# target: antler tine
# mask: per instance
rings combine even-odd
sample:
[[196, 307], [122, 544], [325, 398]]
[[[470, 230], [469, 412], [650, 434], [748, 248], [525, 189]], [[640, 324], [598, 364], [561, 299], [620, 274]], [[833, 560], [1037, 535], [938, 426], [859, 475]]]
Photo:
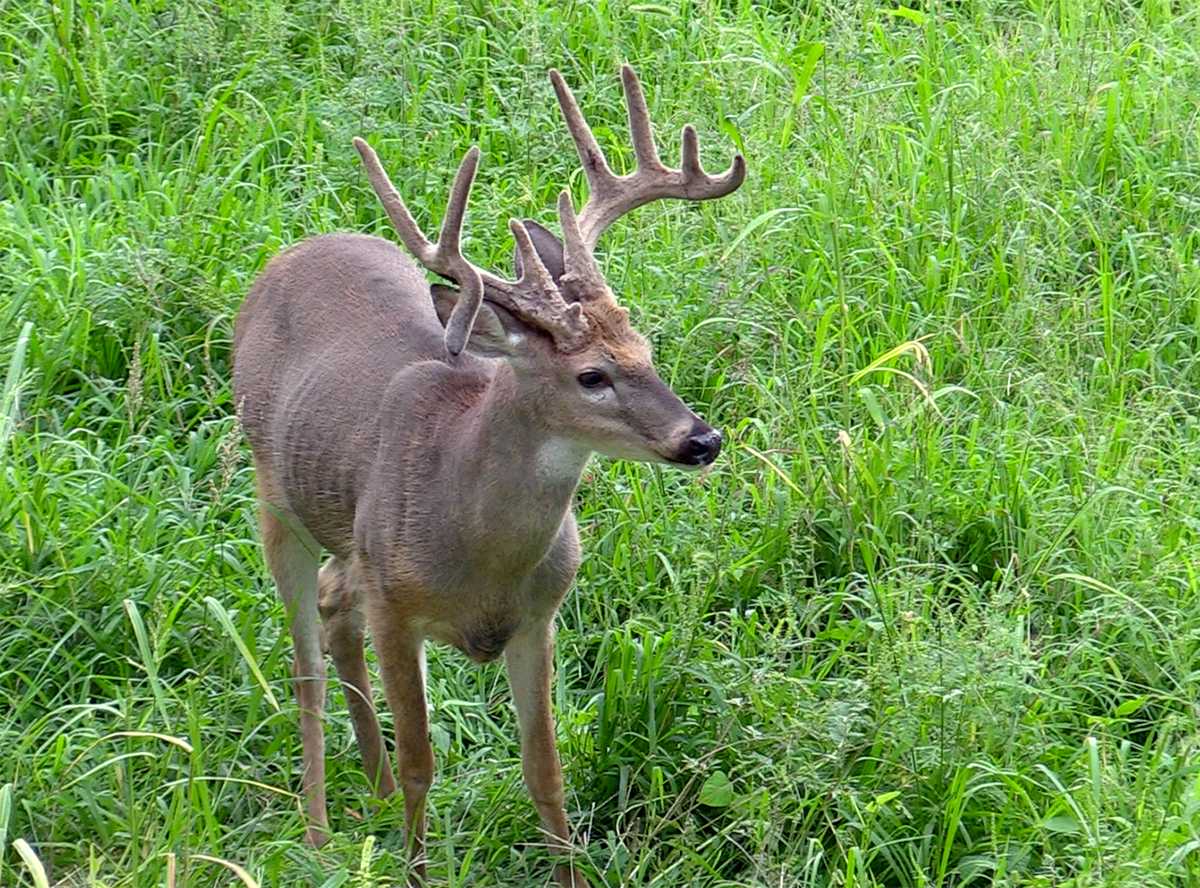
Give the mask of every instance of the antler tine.
[[681, 170], [685, 179], [703, 177], [704, 173], [699, 160], [698, 143], [698, 136], [694, 126], [688, 124], [683, 127], [681, 134], [682, 149]]
[[661, 163], [654, 143], [646, 101], [636, 74], [629, 65], [624, 65], [621, 72], [637, 169], [630, 175], [619, 177], [612, 173], [572, 94], [556, 70], [549, 73], [588, 182], [589, 198], [579, 215], [579, 227], [588, 250], [593, 250], [601, 235], [616, 219], [638, 207], [657, 199], [668, 198], [703, 200], [725, 196], [740, 186], [745, 177], [745, 161], [741, 154], [736, 154], [728, 170], [716, 176], [705, 173], [699, 162], [698, 141], [694, 127], [687, 125], [682, 133], [683, 158], [681, 169], [670, 169]]
[[511, 218], [509, 226], [516, 242], [522, 270], [520, 278], [513, 283], [485, 272], [483, 276], [489, 299], [530, 322], [550, 335], [559, 349], [568, 353], [577, 349], [588, 341], [588, 324], [580, 304], [567, 302], [538, 254], [527, 230], [520, 221]]
[[623, 88], [626, 99], [627, 113], [637, 166], [637, 172], [644, 170], [668, 171], [661, 161], [653, 138], [648, 108], [640, 83], [632, 67], [627, 64], [622, 66], [621, 74]]
[[[562, 300], [552, 276], [538, 253], [524, 224], [514, 218], [509, 219], [509, 228], [514, 237], [519, 258], [518, 263], [521, 269], [520, 276], [514, 285], [523, 289], [531, 289], [541, 293], [554, 294], [548, 298]], [[487, 279], [488, 284], [508, 283], [489, 275]]]
[[462, 294], [455, 306], [446, 327], [445, 344], [450, 355], [459, 355], [465, 346], [483, 297], [483, 272], [463, 257], [461, 250], [461, 231], [470, 192], [479, 161], [479, 149], [475, 146], [468, 150], [459, 167], [447, 203], [446, 213], [437, 243], [433, 244], [425, 237], [383, 168], [376, 153], [365, 140], [357, 137], [352, 141], [365, 165], [372, 186], [405, 246], [424, 267], [457, 283]]
[[555, 69], [550, 69], [549, 74], [569, 131], [577, 150], [589, 187], [589, 191], [593, 193], [605, 183], [616, 179], [608, 165], [606, 159], [576, 102], [572, 93], [559, 72]]
[[565, 190], [560, 193], [558, 201], [558, 213], [563, 236], [565, 272], [561, 281], [563, 287], [572, 291], [580, 300], [593, 298], [597, 295], [609, 292], [607, 284], [590, 247], [584, 239], [569, 191]]

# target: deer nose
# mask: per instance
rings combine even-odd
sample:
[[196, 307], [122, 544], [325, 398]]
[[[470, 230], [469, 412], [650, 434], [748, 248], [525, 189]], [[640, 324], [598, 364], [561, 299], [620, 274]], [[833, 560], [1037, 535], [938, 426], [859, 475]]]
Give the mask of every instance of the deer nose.
[[722, 439], [720, 432], [703, 425], [700, 430], [697, 430], [683, 442], [679, 452], [679, 462], [685, 465], [702, 466], [711, 464], [717, 457], [721, 449]]

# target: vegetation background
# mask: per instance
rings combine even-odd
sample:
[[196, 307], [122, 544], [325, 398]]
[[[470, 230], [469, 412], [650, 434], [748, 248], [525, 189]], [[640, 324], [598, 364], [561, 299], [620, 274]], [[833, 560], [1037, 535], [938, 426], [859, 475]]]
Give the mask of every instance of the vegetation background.
[[[393, 803], [374, 815], [339, 693], [330, 695], [330, 783], [336, 838], [320, 852], [303, 846], [288, 641], [256, 540], [251, 473], [228, 390], [231, 320], [250, 282], [271, 254], [320, 231], [389, 231], [349, 141], [366, 134], [425, 225], [438, 221], [456, 162], [472, 143], [484, 152], [469, 223], [474, 261], [508, 270], [510, 214], [551, 221], [558, 188], [584, 189], [544, 71], [561, 67], [610, 154], [630, 164], [617, 70], [626, 59], [641, 71], [666, 159], [676, 159], [679, 125], [696, 121], [709, 167], [743, 150], [752, 171], [739, 194], [708, 206], [654, 205], [617, 224], [603, 242], [603, 265], [676, 390], [728, 435], [721, 461], [703, 477], [626, 463], [594, 462], [577, 497], [587, 558], [561, 617], [556, 695], [569, 801], [597, 883], [610, 886], [1200, 886], [1200, 11], [1179, 0], [831, 0], [611, 2], [339, 0], [0, 0], [0, 885], [402, 885], [406, 875]], [[502, 672], [434, 648], [429, 669], [439, 776], [430, 798], [433, 884], [543, 885], [550, 869], [519, 774], [516, 728]]]

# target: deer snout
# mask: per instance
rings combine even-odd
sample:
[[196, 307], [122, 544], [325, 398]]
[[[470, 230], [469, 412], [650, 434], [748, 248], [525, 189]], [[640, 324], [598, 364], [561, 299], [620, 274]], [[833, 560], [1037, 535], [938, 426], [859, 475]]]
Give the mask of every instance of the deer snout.
[[720, 432], [706, 425], [698, 423], [689, 436], [683, 442], [678, 453], [677, 460], [681, 465], [696, 466], [705, 466], [711, 464], [717, 457], [721, 449], [722, 439]]

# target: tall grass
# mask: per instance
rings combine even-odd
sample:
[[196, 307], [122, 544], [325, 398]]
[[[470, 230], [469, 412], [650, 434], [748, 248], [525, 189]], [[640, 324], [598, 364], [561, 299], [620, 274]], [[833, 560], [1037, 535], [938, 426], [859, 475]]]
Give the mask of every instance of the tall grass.
[[[343, 705], [331, 700], [329, 769], [335, 839], [318, 852], [304, 846], [287, 634], [255, 540], [253, 486], [228, 387], [231, 320], [253, 277], [278, 249], [318, 232], [349, 228], [391, 236], [349, 143], [367, 134], [421, 220], [438, 220], [458, 157], [478, 143], [484, 158], [470, 213], [468, 249], [477, 263], [508, 268], [507, 216], [551, 220], [555, 191], [584, 188], [544, 70], [562, 68], [610, 155], [630, 160], [616, 69], [627, 60], [640, 70], [666, 155], [682, 122], [699, 124], [709, 165], [743, 150], [752, 174], [736, 196], [709, 205], [654, 205], [613, 227], [601, 248], [610, 283], [654, 343], [659, 367], [676, 390], [728, 435], [721, 462], [701, 479], [644, 466], [596, 461], [578, 495], [586, 561], [560, 620], [556, 701], [572, 818], [589, 842], [587, 867], [601, 885], [998, 886], [1200, 885], [1200, 427], [1200, 13], [1172, 0], [982, 0], [547, 4], [533, 0], [322, 3], [70, 0], [56, 4], [0, 3], [0, 862], [0, 885], [399, 885], [407, 876], [395, 803], [373, 813]], [[544, 884], [550, 870], [520, 778], [515, 723], [502, 673], [434, 648], [429, 681], [439, 778], [430, 797], [432, 881], [442, 884]]]

